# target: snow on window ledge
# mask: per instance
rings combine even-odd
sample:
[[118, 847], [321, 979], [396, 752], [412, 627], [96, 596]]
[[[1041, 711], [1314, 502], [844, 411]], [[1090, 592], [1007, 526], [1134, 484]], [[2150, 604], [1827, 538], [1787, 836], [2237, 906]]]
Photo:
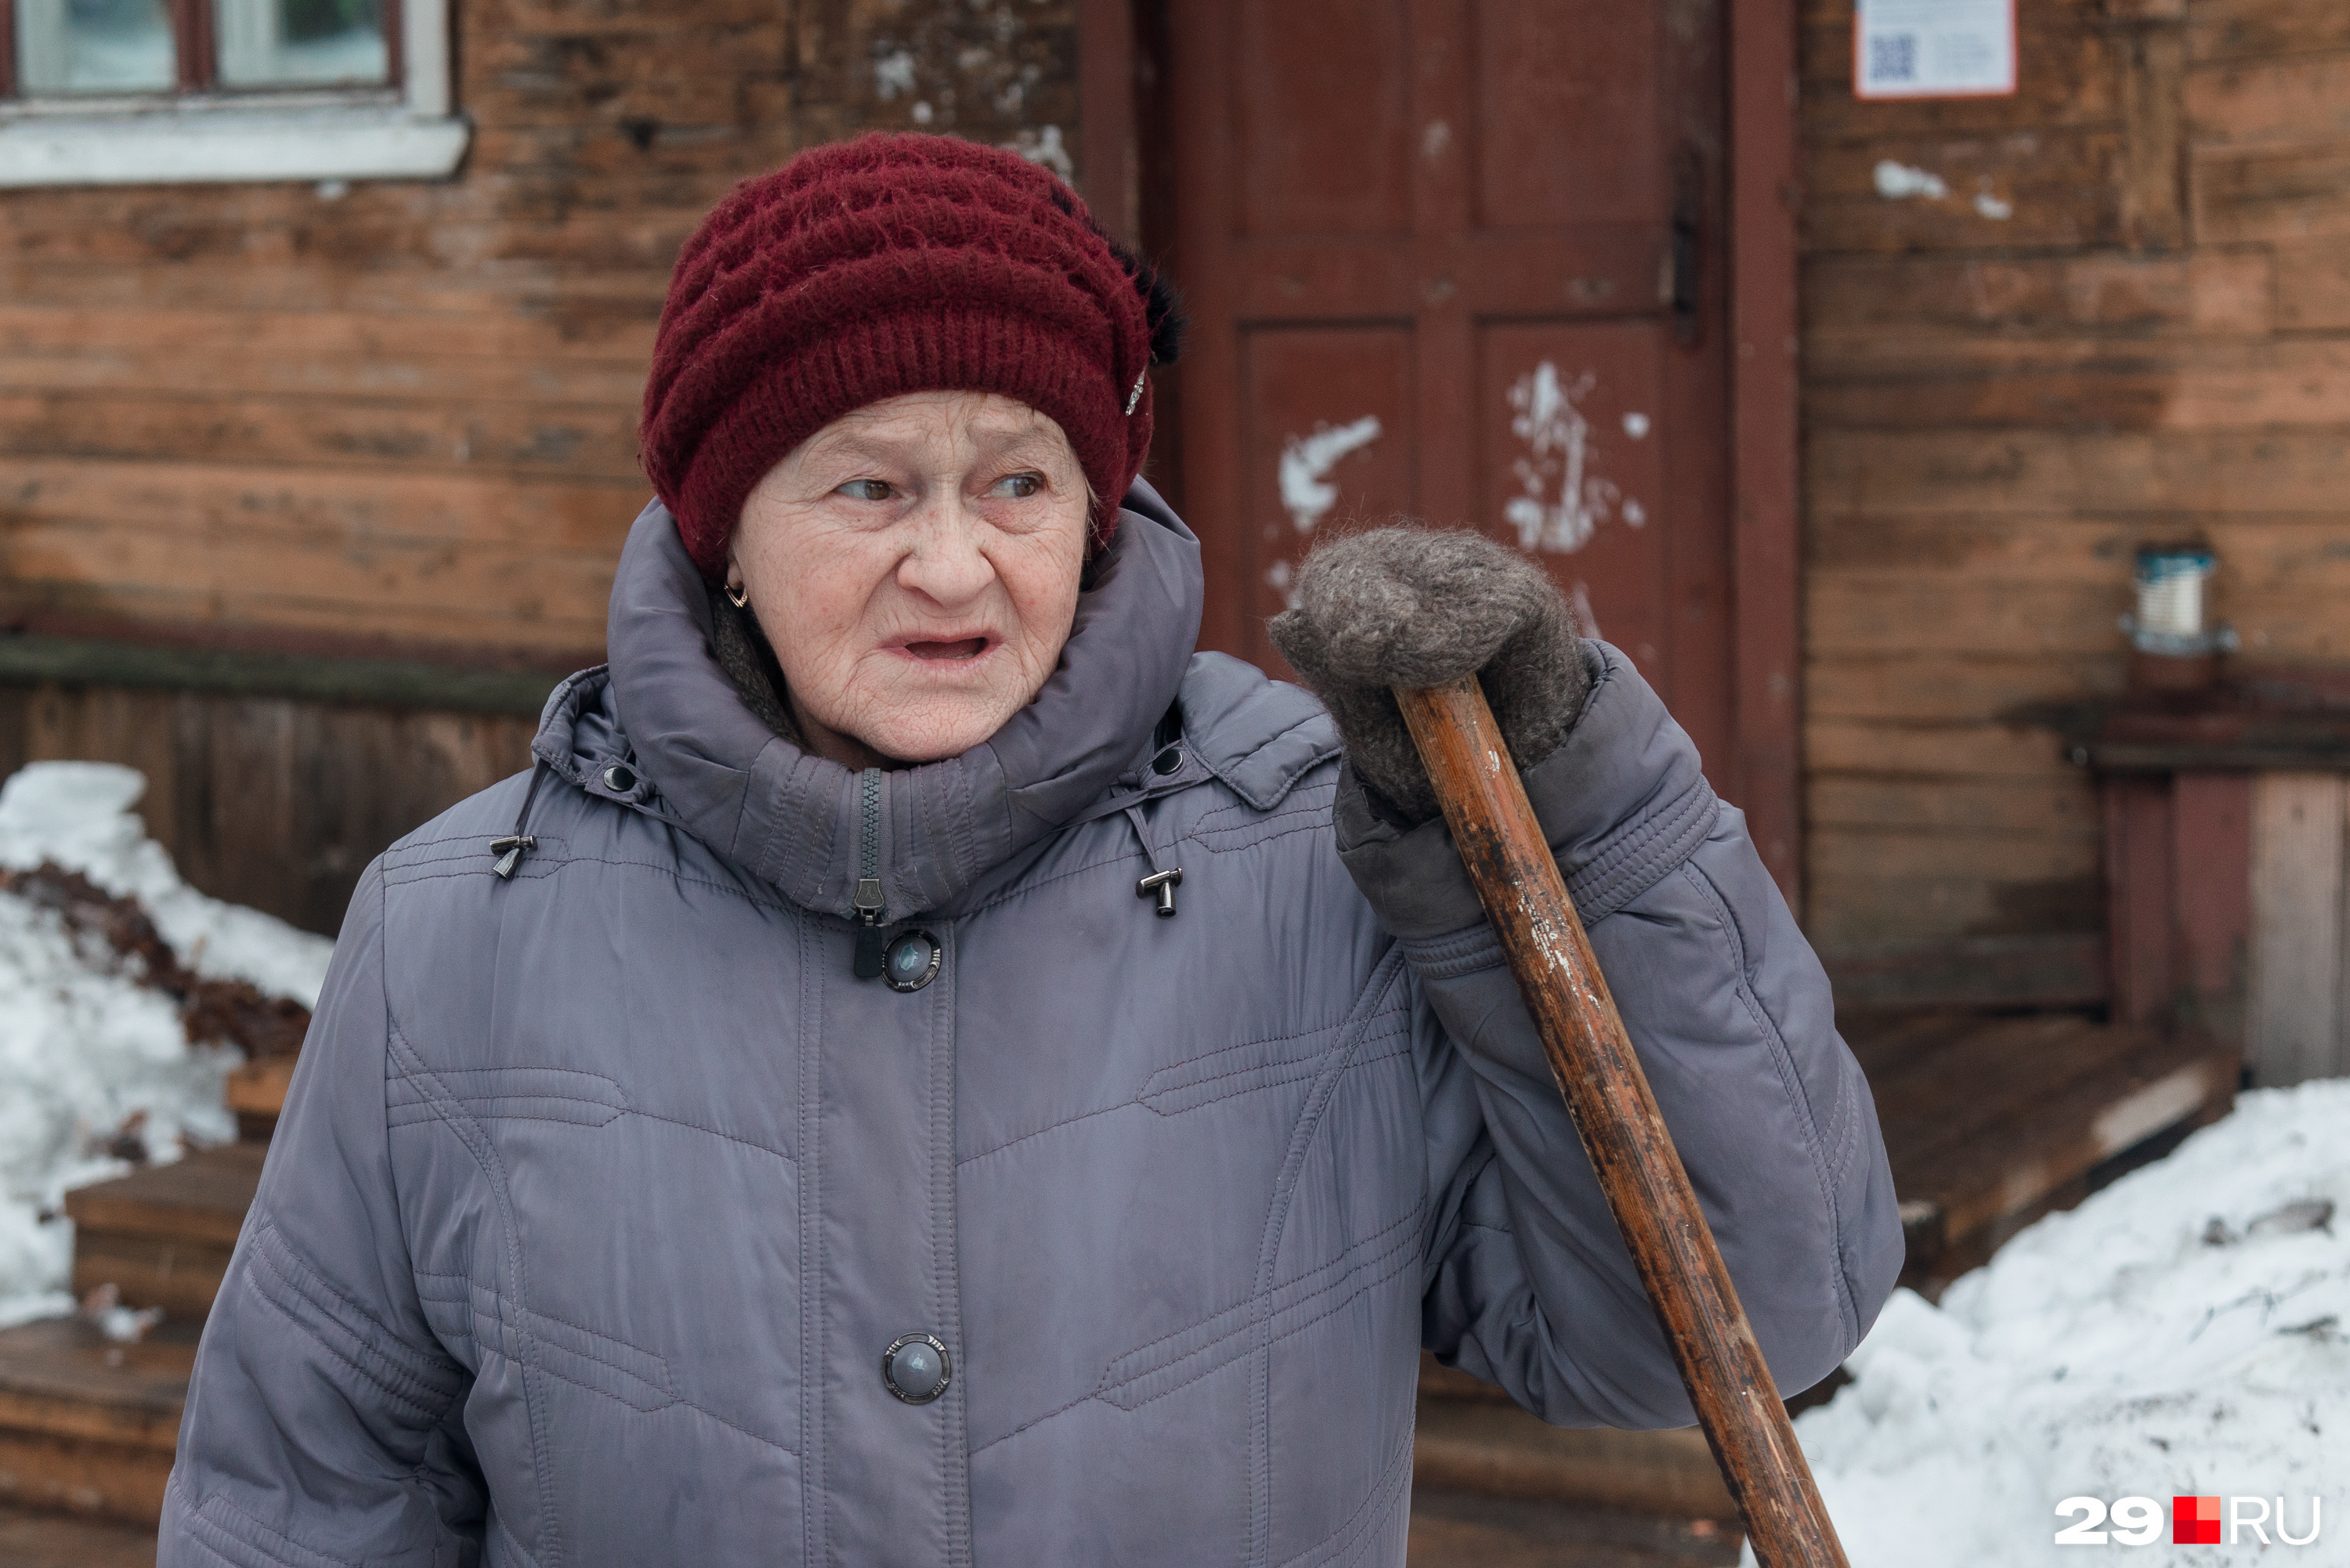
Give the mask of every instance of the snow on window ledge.
[[161, 182], [302, 181], [441, 178], [454, 171], [470, 140], [470, 126], [460, 117], [421, 117], [407, 106], [370, 108], [161, 109], [104, 117], [28, 117], [0, 123], [0, 188]]

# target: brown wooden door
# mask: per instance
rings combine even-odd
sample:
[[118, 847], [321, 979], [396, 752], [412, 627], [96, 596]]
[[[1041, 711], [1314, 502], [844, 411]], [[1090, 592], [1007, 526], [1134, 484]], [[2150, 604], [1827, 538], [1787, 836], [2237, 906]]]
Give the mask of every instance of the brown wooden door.
[[1721, 317], [1722, 107], [1721, 0], [1179, 0], [1166, 11], [1167, 136], [1173, 160], [1173, 269], [1190, 301], [1194, 332], [1180, 378], [1177, 490], [1205, 547], [1211, 592], [1203, 643], [1281, 669], [1263, 631], [1312, 536], [1325, 529], [1399, 514], [1478, 528], [1537, 554], [1604, 637], [1628, 653], [1699, 742], [1718, 780], [1731, 759], [1727, 372]]

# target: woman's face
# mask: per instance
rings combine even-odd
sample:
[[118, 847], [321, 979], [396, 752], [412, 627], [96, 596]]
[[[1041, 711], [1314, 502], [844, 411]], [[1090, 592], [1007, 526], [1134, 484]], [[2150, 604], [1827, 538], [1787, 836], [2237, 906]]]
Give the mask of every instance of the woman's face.
[[1055, 668], [1073, 622], [1091, 503], [1084, 472], [1058, 423], [1017, 400], [992, 392], [923, 392], [895, 397], [847, 414], [807, 439], [764, 476], [746, 500], [729, 552], [728, 584], [743, 588], [779, 660], [795, 715], [812, 751], [853, 767], [941, 760], [985, 741], [1033, 698]]

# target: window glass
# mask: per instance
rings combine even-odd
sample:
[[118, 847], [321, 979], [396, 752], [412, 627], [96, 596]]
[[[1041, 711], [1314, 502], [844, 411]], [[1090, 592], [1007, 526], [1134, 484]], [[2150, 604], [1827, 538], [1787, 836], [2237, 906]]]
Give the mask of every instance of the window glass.
[[381, 0], [217, 0], [220, 81], [224, 87], [244, 88], [384, 83], [389, 78], [389, 58]]
[[19, 90], [30, 95], [91, 92], [153, 92], [172, 90], [178, 82], [173, 33], [163, 0], [16, 0]]

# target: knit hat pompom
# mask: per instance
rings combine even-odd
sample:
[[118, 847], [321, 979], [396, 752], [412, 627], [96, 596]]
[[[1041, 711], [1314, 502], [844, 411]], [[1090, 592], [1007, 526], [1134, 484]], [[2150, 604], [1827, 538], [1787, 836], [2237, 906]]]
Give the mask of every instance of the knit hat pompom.
[[641, 421], [643, 465], [696, 565], [715, 582], [745, 497], [775, 463], [827, 423], [863, 406], [910, 391], [962, 390], [1003, 393], [1054, 419], [1067, 437], [1098, 502], [1091, 524], [1094, 547], [1108, 542], [1120, 501], [1145, 460], [1153, 424], [1146, 367], [1174, 358], [1184, 327], [1175, 292], [1146, 263], [1107, 238], [1066, 183], [1014, 153], [940, 135], [877, 132], [802, 152], [779, 171], [744, 182], [713, 210], [681, 250], [660, 323]]

